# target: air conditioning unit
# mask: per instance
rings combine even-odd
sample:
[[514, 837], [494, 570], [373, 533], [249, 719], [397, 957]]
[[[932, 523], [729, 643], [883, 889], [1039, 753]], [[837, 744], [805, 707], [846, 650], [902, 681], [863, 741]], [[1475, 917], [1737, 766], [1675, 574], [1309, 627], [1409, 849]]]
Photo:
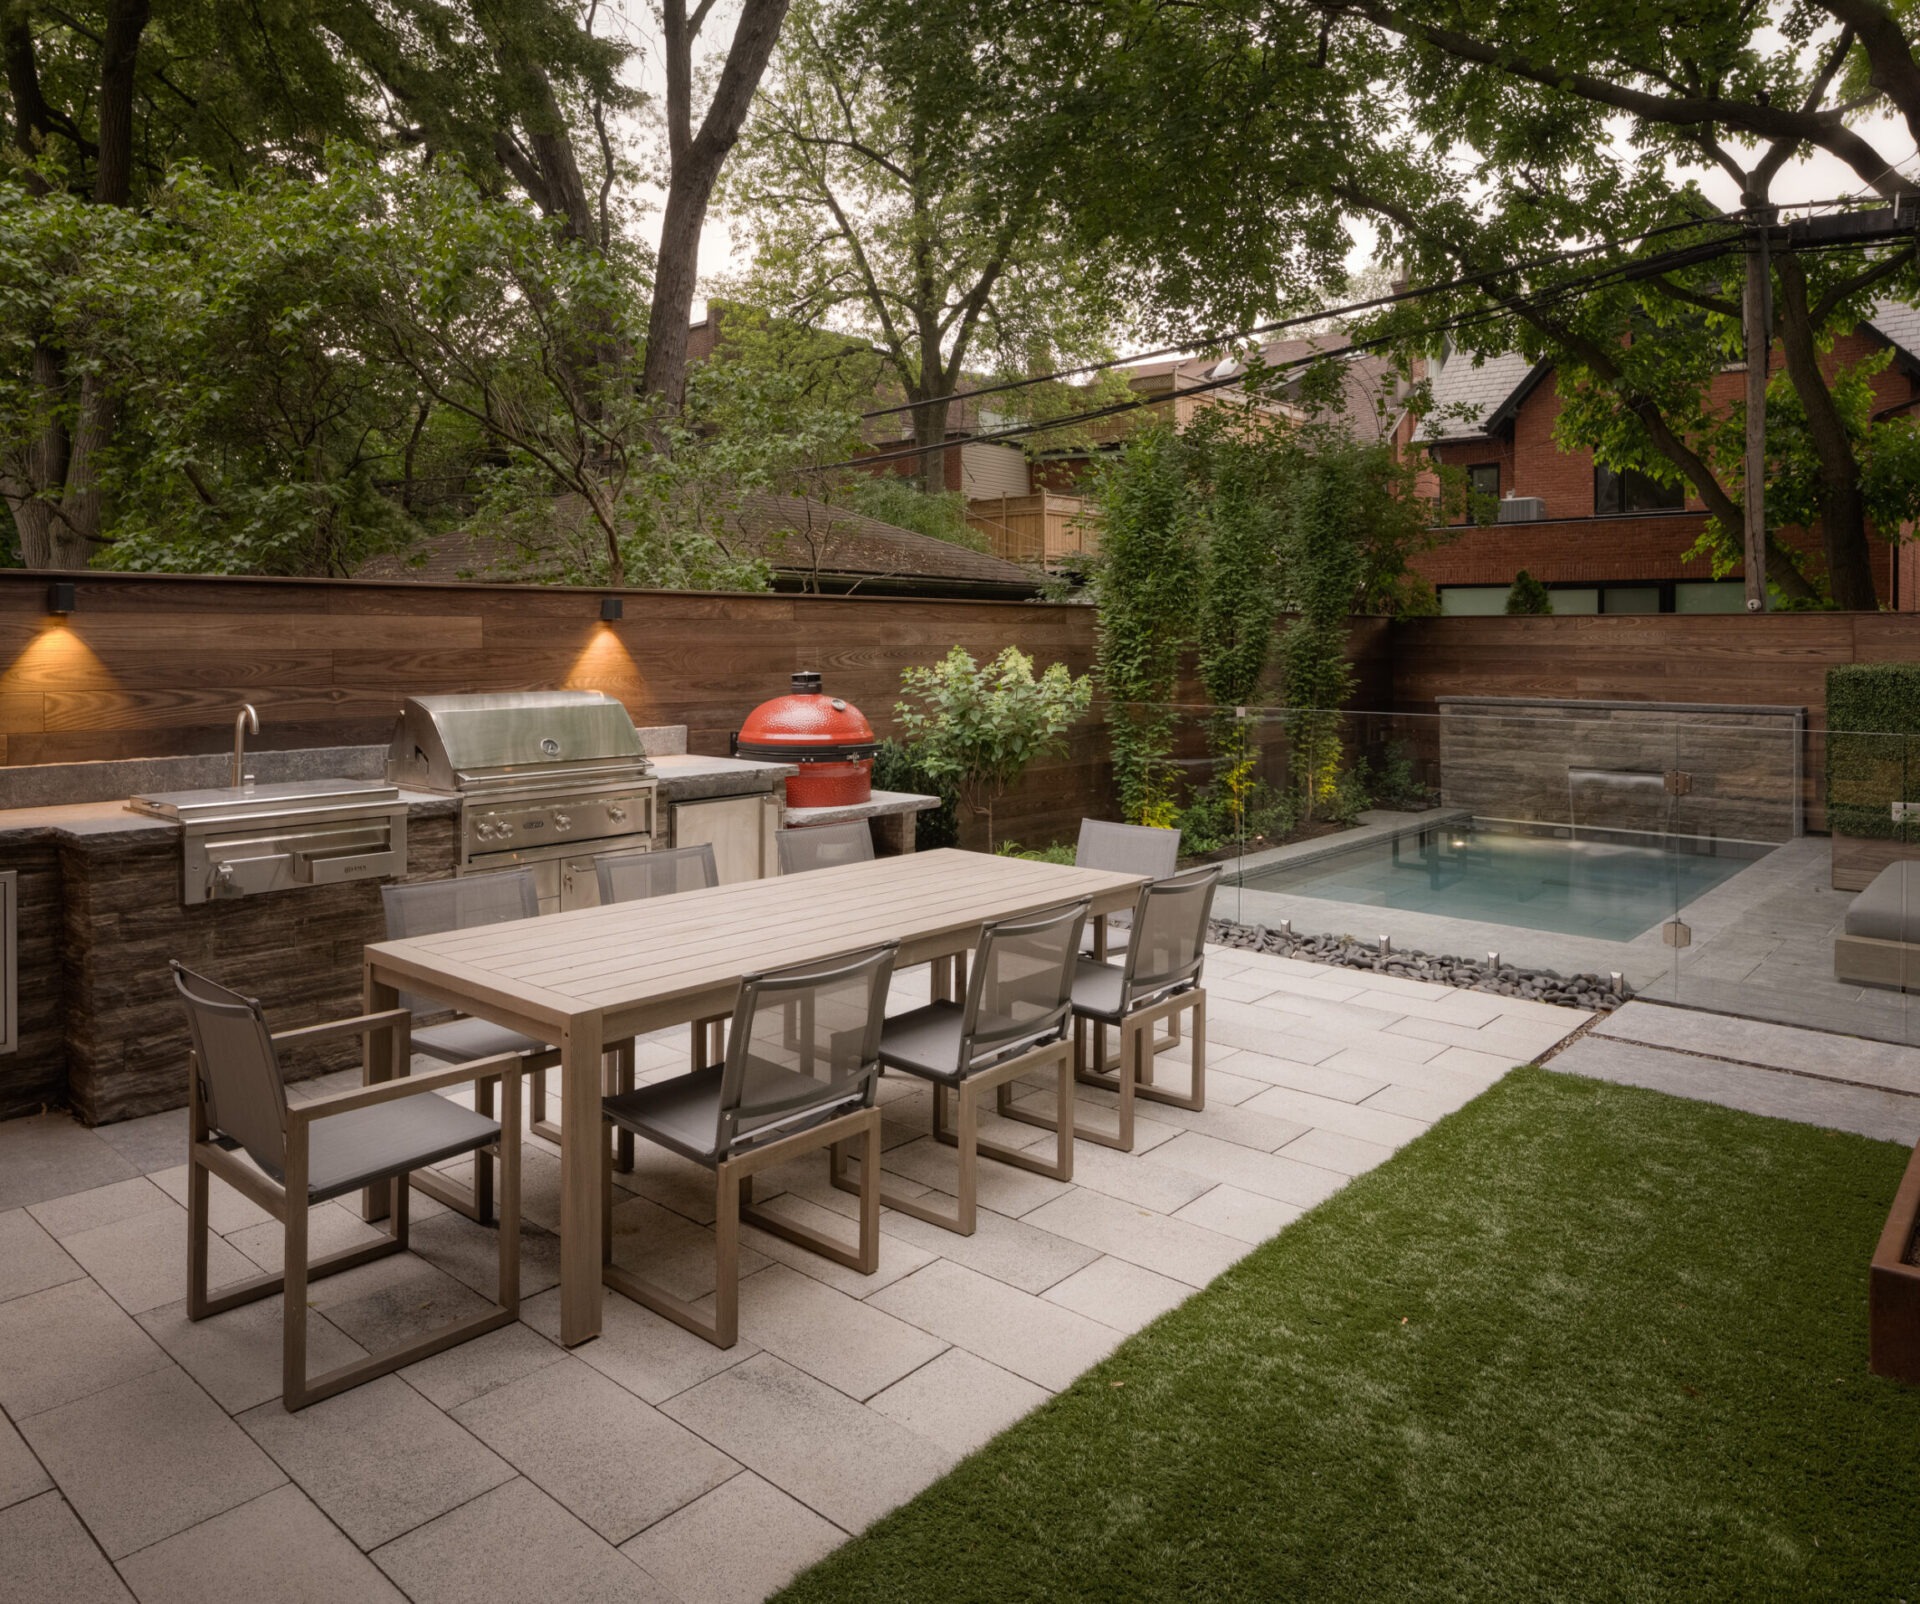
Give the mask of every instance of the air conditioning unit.
[[1510, 495], [1499, 500], [1496, 521], [1500, 523], [1513, 523], [1543, 520], [1546, 515], [1544, 499], [1537, 497]]

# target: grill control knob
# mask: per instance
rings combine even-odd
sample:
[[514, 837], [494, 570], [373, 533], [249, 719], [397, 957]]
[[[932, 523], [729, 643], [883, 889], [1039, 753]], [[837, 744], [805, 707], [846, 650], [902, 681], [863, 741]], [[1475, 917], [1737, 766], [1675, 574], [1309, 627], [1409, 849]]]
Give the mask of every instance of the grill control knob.
[[623, 823], [627, 817], [627, 811], [623, 806], [614, 805], [607, 808], [607, 816], [610, 822], [616, 824]]
[[570, 816], [562, 812], [556, 812], [553, 817], [553, 825], [556, 831], [566, 831], [572, 826]]

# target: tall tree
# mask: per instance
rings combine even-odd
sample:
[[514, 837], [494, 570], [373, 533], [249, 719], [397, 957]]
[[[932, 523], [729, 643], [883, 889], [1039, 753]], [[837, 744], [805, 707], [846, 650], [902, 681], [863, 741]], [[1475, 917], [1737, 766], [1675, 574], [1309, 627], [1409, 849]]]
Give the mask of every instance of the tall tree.
[[1011, 132], [983, 97], [971, 116], [952, 119], [933, 103], [935, 87], [948, 96], [982, 41], [928, 24], [910, 49], [894, 33], [891, 50], [868, 47], [869, 18], [813, 0], [796, 6], [730, 180], [732, 201], [748, 223], [755, 254], [747, 294], [802, 323], [847, 327], [872, 340], [910, 409], [899, 421], [920, 449], [916, 471], [929, 494], [944, 488], [951, 400], [970, 368], [1031, 369], [1104, 356], [1116, 309], [1099, 274], [1067, 242], [1042, 163], [1015, 175], [994, 159]]
[[[65, 8], [31, 0], [5, 0], [0, 16], [15, 170], [36, 194], [62, 192], [108, 208], [140, 204], [178, 161], [192, 160], [236, 183], [265, 168], [320, 175], [329, 139], [465, 162], [526, 185], [534, 200], [584, 237], [592, 225], [564, 106], [606, 106], [622, 96], [616, 77], [624, 47], [593, 35], [591, 19], [564, 0], [364, 0], [264, 0], [242, 8], [211, 0], [179, 0], [154, 14], [148, 0], [101, 0]], [[12, 453], [0, 482], [29, 565], [60, 567], [84, 565], [104, 535], [99, 461], [115, 444], [117, 400], [101, 370], [75, 366], [60, 344], [29, 328], [20, 380], [33, 391], [30, 449]], [[55, 255], [45, 265], [56, 273], [72, 266]]]
[[677, 410], [685, 395], [689, 322], [696, 281], [699, 242], [707, 211], [726, 159], [736, 143], [781, 30], [789, 0], [744, 0], [709, 102], [696, 130], [694, 123], [696, 84], [693, 50], [714, 9], [715, 0], [699, 0], [690, 12], [685, 0], [661, 0], [666, 75], [667, 191], [647, 334], [642, 389]]

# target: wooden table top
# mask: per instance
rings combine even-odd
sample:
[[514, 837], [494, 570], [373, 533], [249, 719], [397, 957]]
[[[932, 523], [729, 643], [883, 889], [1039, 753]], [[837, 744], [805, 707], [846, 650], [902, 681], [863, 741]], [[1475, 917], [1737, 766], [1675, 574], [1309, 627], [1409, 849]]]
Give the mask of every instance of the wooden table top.
[[1098, 914], [1131, 906], [1146, 877], [949, 849], [942, 849], [457, 931], [370, 945], [367, 961], [387, 982], [464, 1003], [490, 1000], [520, 1016], [553, 1022], [702, 995], [736, 985], [744, 974], [827, 958], [898, 938], [902, 965], [956, 951], [956, 938], [988, 922], [1090, 897]]

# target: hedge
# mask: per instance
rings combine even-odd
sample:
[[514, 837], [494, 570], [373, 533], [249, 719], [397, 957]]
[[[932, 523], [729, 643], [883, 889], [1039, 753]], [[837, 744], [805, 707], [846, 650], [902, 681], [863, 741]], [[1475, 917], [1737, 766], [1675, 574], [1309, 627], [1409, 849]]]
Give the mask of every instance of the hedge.
[[1836, 666], [1827, 672], [1826, 809], [1829, 828], [1836, 834], [1867, 838], [1920, 841], [1920, 820], [1895, 823], [1890, 812], [1894, 800], [1920, 802], [1920, 664], [1886, 663]]

